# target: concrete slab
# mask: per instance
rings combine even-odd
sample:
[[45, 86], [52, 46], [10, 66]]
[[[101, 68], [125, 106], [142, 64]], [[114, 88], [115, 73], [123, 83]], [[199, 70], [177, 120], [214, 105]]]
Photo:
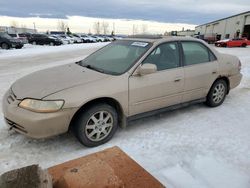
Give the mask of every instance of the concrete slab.
[[47, 170], [51, 174], [53, 182], [53, 187], [56, 188], [84, 187], [85, 188], [124, 188], [163, 188], [164, 186], [156, 179], [132, 159], [118, 147], [114, 147], [90, 155], [66, 162], [52, 167]]

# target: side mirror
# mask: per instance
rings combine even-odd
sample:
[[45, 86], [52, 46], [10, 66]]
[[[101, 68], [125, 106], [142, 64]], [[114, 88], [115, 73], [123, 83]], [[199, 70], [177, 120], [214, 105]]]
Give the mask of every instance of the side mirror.
[[149, 74], [154, 73], [158, 70], [157, 69], [156, 65], [147, 63], [148, 64], [144, 64], [139, 67], [138, 68], [136, 72], [136, 74], [140, 75], [141, 76]]

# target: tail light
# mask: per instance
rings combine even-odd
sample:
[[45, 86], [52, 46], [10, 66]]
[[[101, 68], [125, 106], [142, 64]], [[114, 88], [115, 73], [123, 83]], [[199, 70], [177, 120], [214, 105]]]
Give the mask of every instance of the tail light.
[[240, 60], [238, 66], [239, 73], [241, 71], [241, 67], [242, 65]]

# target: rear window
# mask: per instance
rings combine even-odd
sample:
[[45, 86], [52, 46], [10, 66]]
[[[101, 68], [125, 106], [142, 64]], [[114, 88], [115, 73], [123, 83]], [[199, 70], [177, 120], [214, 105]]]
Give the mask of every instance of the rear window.
[[8, 34], [12, 37], [17, 37], [17, 34]]
[[202, 44], [198, 42], [192, 42], [186, 41], [188, 42], [182, 42], [182, 45], [184, 57], [184, 62], [186, 66], [191, 65], [203, 63], [211, 61], [210, 60], [210, 54], [207, 47]]

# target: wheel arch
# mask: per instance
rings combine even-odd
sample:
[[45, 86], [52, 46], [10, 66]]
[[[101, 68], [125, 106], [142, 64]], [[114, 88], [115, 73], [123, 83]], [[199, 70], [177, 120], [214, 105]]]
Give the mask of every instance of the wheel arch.
[[212, 87], [215, 82], [219, 80], [224, 80], [226, 83], [228, 87], [227, 88], [227, 95], [229, 93], [230, 89], [230, 81], [228, 77], [224, 76], [221, 76], [217, 77], [217, 78], [213, 83], [211, 87]]
[[118, 101], [113, 98], [107, 97], [100, 97], [102, 98], [97, 98], [89, 101], [84, 104], [76, 111], [71, 120], [68, 130], [70, 130], [73, 126], [75, 121], [84, 110], [96, 104], [107, 104], [113, 107], [114, 107], [117, 112], [118, 116], [118, 120], [119, 124], [120, 125], [124, 126], [123, 125], [125, 117], [123, 109], [121, 105]]
[[247, 46], [247, 43], [243, 42], [245, 43], [241, 43], [243, 44], [240, 46], [245, 47]]
[[0, 48], [2, 45], [3, 44], [7, 44], [10, 49], [11, 44], [10, 43], [6, 41], [2, 41], [0, 44]]

